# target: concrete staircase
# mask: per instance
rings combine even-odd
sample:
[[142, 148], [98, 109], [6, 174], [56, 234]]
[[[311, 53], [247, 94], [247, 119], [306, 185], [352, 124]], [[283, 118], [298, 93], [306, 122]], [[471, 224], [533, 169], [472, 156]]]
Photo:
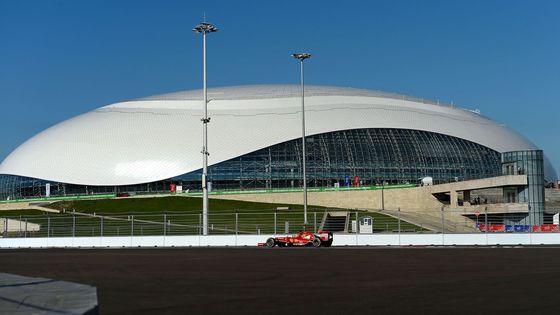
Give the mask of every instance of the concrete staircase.
[[324, 213], [319, 230], [327, 231], [335, 233], [337, 232], [341, 232], [348, 233], [348, 225], [350, 214], [348, 211], [328, 211]]

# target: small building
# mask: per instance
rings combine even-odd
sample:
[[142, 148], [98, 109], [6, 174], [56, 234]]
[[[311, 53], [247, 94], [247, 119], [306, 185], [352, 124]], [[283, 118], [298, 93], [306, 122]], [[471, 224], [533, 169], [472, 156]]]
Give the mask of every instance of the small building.
[[359, 219], [359, 233], [362, 234], [369, 234], [373, 233], [373, 218], [369, 216], [364, 216]]

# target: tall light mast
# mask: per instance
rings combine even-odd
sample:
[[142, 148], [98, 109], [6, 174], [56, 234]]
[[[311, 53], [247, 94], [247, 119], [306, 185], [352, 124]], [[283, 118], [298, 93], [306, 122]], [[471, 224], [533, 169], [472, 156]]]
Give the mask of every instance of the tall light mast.
[[208, 103], [207, 96], [207, 84], [206, 39], [206, 34], [218, 31], [218, 29], [211, 24], [204, 22], [194, 27], [192, 31], [203, 34], [203, 86], [204, 116], [201, 120], [203, 124], [203, 145], [202, 149], [203, 161], [202, 186], [203, 192], [203, 235], [208, 235], [208, 164], [208, 156], [209, 154], [208, 149], [207, 126], [210, 121], [207, 112], [207, 107]]
[[301, 88], [301, 101], [302, 123], [302, 152], [303, 184], [304, 218], [304, 224], [306, 225], [308, 224], [307, 213], [307, 191], [306, 168], [306, 158], [305, 123], [305, 117], [304, 94], [304, 60], [310, 58], [312, 54], [306, 53], [295, 53], [291, 56], [301, 61], [300, 62]]

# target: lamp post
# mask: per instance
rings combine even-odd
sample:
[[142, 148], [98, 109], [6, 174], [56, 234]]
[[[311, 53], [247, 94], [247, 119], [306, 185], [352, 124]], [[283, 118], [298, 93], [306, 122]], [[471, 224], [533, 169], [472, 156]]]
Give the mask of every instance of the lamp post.
[[208, 162], [208, 157], [209, 153], [208, 151], [207, 126], [210, 121], [210, 119], [207, 114], [207, 107], [208, 103], [207, 96], [207, 83], [206, 60], [206, 34], [209, 33], [216, 32], [218, 29], [211, 24], [203, 22], [194, 27], [192, 31], [203, 34], [203, 87], [204, 109], [204, 116], [201, 120], [203, 124], [203, 147], [201, 152], [203, 156], [203, 169], [202, 178], [203, 200], [203, 218], [202, 222], [203, 228], [203, 235], [208, 235], [208, 188], [207, 184]]
[[382, 186], [382, 208], [383, 212], [385, 210], [384, 205], [384, 190], [385, 182], [383, 179]]
[[304, 224], [306, 225], [308, 224], [307, 215], [307, 194], [306, 171], [306, 159], [305, 126], [305, 120], [304, 97], [304, 60], [310, 58], [312, 54], [306, 53], [296, 53], [291, 56], [301, 61], [300, 62], [301, 84], [301, 97], [302, 119], [302, 156], [303, 178], [303, 187], [304, 195], [303, 193], [304, 205]]

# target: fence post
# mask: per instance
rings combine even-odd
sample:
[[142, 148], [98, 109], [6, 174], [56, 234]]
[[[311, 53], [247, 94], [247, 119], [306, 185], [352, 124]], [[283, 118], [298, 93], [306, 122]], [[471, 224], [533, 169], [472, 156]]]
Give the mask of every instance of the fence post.
[[317, 233], [317, 219], [316, 212], [314, 212], [314, 232]]
[[199, 219], [198, 230], [198, 234], [201, 235], [202, 233], [201, 229], [202, 227], [202, 214], [199, 214]]
[[277, 233], [277, 213], [275, 210], [274, 215], [274, 235], [278, 234]]
[[356, 234], [359, 234], [359, 216], [358, 212], [355, 212], [356, 228]]
[[104, 217], [102, 216], [100, 216], [100, 237], [103, 237], [104, 223]]
[[28, 229], [28, 224], [27, 220], [29, 219], [25, 218], [25, 238], [27, 237]]
[[134, 236], [134, 215], [131, 215], [131, 236]]
[[4, 232], [4, 237], [7, 237], [8, 235], [8, 220], [10, 219], [6, 218], [4, 220], [5, 227]]
[[485, 207], [485, 231], [486, 245], [488, 245], [488, 220], [487, 211], [487, 207]]
[[401, 210], [399, 206], [398, 211], [398, 243], [400, 247], [401, 245], [401, 219], [400, 214], [401, 216]]
[[239, 226], [239, 222], [238, 213], [236, 209], [235, 211], [235, 238], [234, 245], [237, 246], [238, 244], [238, 240]]
[[441, 224], [442, 232], [441, 230], [442, 244], [440, 245], [445, 246], [445, 229], [444, 206], [442, 206], [441, 209]]
[[166, 232], [167, 228], [167, 222], [166, 213], [164, 213], [163, 218], [163, 235], [166, 236], [167, 230]]
[[488, 222], [487, 211], [487, 207], [485, 207], [485, 230], [487, 233], [488, 229]]
[[359, 245], [359, 241], [358, 237], [359, 231], [359, 222], [358, 213], [356, 210], [355, 215], [356, 229], [355, 233], [356, 237], [356, 246]]
[[47, 213], [47, 238], [51, 237], [50, 236], [50, 217]]
[[444, 216], [444, 208], [442, 205], [441, 210], [441, 216], [442, 230], [442, 234], [444, 234], [445, 227]]
[[72, 237], [75, 237], [75, 215], [73, 212], [72, 216], [73, 220], [71, 221], [73, 221], [72, 230]]
[[398, 232], [400, 236], [401, 230], [401, 219], [400, 214], [401, 216], [401, 210], [399, 206], [398, 211]]

